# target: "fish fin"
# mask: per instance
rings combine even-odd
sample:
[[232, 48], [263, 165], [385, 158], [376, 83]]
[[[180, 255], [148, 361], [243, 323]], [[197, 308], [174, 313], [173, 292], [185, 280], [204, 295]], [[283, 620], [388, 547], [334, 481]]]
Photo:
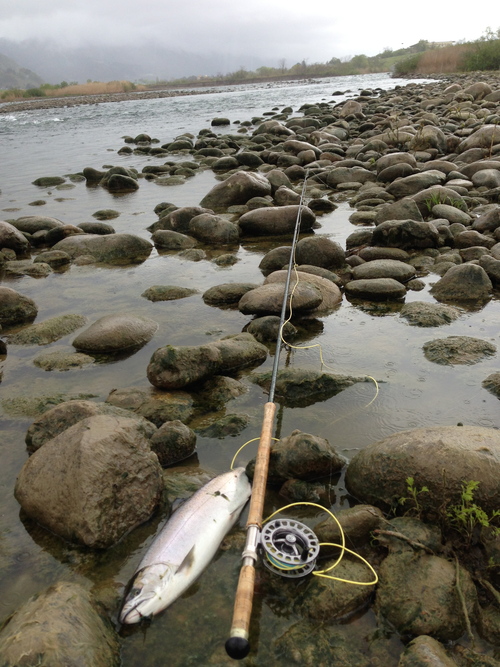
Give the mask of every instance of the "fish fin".
[[189, 570], [192, 566], [194, 562], [195, 558], [194, 554], [195, 552], [195, 545], [193, 545], [193, 546], [184, 559], [180, 565], [177, 571], [178, 574], [184, 570]]

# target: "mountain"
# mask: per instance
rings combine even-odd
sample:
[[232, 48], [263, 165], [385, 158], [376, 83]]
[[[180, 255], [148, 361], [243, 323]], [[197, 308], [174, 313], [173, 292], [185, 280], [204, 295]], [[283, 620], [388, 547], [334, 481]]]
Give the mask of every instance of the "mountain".
[[22, 89], [35, 88], [39, 86], [43, 83], [43, 79], [29, 69], [22, 67], [14, 60], [0, 53], [0, 89], [5, 89], [18, 88]]
[[169, 49], [160, 44], [114, 46], [94, 45], [68, 49], [51, 43], [34, 40], [15, 42], [5, 39], [0, 39], [0, 52], [28, 67], [35, 67], [44, 82], [54, 84], [64, 81], [81, 83], [91, 80], [101, 81], [122, 80], [154, 82], [156, 80], [169, 80], [181, 77], [196, 75], [213, 75], [235, 71], [243, 68], [253, 70], [267, 63], [254, 56], [237, 56], [215, 53], [200, 55], [183, 51], [177, 51]]

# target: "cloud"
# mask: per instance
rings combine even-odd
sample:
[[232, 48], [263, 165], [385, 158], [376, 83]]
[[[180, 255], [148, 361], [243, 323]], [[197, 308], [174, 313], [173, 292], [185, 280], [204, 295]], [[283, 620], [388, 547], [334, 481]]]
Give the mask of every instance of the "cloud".
[[77, 5], [66, 0], [47, 0], [43, 4], [38, 0], [0, 0], [0, 37], [16, 41], [38, 39], [68, 48], [104, 44], [109, 46], [159, 44], [170, 49], [198, 54], [219, 53], [253, 55], [272, 64], [284, 57], [289, 65], [299, 60], [310, 62], [324, 62], [334, 56], [341, 57], [362, 53], [374, 55], [388, 46], [394, 49], [412, 44], [422, 39], [433, 41], [446, 41], [478, 38], [486, 28], [490, 17], [497, 14], [497, 0], [483, 0], [480, 12], [461, 12], [435, 0], [422, 0], [413, 9], [394, 0], [374, 4], [371, 0], [360, 0], [356, 3], [334, 3], [329, 0], [316, 0], [313, 4], [295, 0], [254, 0], [250, 3], [240, 3], [235, 0], [149, 0], [141, 4], [136, 0], [88, 0]]

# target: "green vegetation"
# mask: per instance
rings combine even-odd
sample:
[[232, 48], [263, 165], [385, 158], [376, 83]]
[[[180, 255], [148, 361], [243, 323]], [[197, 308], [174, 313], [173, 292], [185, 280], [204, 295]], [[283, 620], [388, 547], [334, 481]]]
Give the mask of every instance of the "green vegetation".
[[500, 528], [492, 526], [492, 522], [500, 517], [500, 510], [494, 510], [490, 516], [480, 507], [474, 502], [474, 493], [479, 485], [478, 481], [462, 482], [461, 500], [458, 504], [450, 506], [446, 512], [446, 517], [450, 526], [459, 532], [465, 539], [468, 546], [472, 543], [474, 537], [477, 530], [482, 527], [492, 528], [494, 535], [500, 535]]
[[429, 491], [428, 487], [424, 486], [419, 489], [416, 487], [413, 476], [406, 479], [408, 497], [402, 497], [398, 500], [400, 505], [405, 505], [409, 501], [414, 505], [407, 512], [413, 512], [416, 516], [420, 517], [422, 509], [418, 497], [423, 493], [428, 493]]
[[466, 57], [464, 63], [464, 69], [469, 71], [484, 70], [500, 70], [500, 27], [494, 32], [491, 28], [487, 28], [482, 37], [473, 43], [470, 53]]

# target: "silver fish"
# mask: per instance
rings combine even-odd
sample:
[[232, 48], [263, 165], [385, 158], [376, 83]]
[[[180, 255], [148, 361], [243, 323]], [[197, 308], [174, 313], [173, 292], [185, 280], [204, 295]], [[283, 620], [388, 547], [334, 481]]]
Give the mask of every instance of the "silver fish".
[[243, 468], [238, 468], [214, 478], [200, 489], [175, 512], [156, 538], [140, 563], [132, 580], [132, 584], [123, 604], [120, 614], [120, 623], [132, 624], [158, 613], [174, 602], [198, 577], [213, 558], [224, 537], [237, 520], [251, 493], [250, 484]]

